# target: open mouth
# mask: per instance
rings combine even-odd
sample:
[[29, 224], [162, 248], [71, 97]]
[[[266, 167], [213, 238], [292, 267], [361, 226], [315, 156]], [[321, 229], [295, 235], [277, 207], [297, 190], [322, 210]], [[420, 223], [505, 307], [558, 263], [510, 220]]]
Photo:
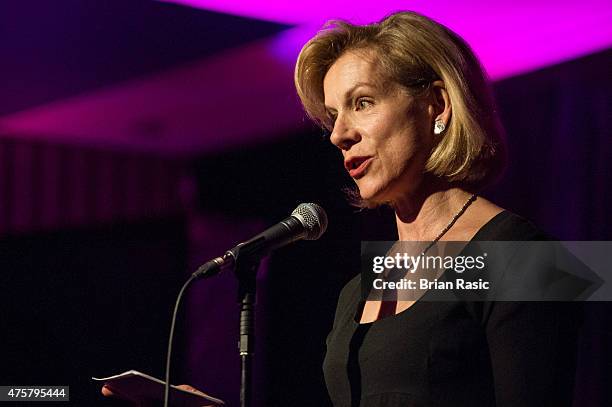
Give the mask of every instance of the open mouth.
[[366, 170], [368, 166], [371, 161], [372, 157], [368, 156], [361, 156], [359, 157], [354, 157], [349, 160], [345, 161], [345, 167], [349, 173], [350, 176], [354, 178], [358, 178], [364, 175]]
[[368, 158], [360, 158], [353, 160], [350, 164], [350, 169], [356, 169]]
[[356, 169], [362, 164], [370, 158], [369, 156], [360, 156], [356, 157], [353, 157], [348, 160], [345, 161], [345, 168], [348, 170]]

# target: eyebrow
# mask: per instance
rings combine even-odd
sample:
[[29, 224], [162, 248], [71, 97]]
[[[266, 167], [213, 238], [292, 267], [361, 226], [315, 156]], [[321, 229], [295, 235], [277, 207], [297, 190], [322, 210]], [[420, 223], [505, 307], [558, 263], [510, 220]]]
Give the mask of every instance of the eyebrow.
[[[375, 85], [369, 82], [358, 82], [346, 91], [344, 95], [344, 99], [345, 101], [349, 99], [352, 94], [359, 88], [364, 86], [371, 87], [375, 87]], [[324, 105], [324, 107], [327, 112], [331, 111], [336, 110], [326, 105]]]

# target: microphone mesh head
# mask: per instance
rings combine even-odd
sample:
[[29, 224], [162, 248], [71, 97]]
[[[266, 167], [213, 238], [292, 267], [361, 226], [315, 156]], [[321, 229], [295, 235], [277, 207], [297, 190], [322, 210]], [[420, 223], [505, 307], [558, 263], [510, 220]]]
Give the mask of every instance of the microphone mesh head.
[[292, 212], [292, 216], [300, 219], [307, 233], [305, 240], [317, 240], [326, 230], [328, 223], [327, 215], [323, 208], [317, 204], [313, 203], [302, 203]]

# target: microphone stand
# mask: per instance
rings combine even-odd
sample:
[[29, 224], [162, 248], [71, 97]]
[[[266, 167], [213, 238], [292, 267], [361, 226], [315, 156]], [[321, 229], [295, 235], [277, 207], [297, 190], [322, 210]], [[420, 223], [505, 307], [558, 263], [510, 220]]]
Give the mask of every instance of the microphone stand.
[[252, 403], [252, 363], [255, 347], [255, 336], [254, 332], [255, 314], [256, 292], [256, 275], [260, 263], [258, 258], [247, 255], [240, 256], [238, 252], [235, 258], [235, 262], [234, 271], [238, 280], [239, 285], [238, 290], [238, 301], [240, 304], [240, 320], [238, 348], [241, 361], [240, 407], [250, 407]]
[[[324, 233], [327, 227], [327, 216], [322, 208], [316, 204], [310, 203], [302, 203], [293, 211], [291, 216], [261, 233], [248, 241], [241, 243], [225, 253], [222, 257], [218, 257], [202, 265], [192, 274], [192, 279], [210, 277], [220, 272], [222, 268], [232, 265], [239, 284], [238, 291], [238, 300], [241, 308], [240, 315], [239, 340], [238, 347], [241, 360], [241, 374], [240, 407], [251, 407], [252, 401], [252, 363], [255, 346], [254, 326], [256, 295], [256, 276], [261, 257], [275, 249], [301, 239], [316, 240]], [[167, 358], [170, 360], [170, 350]]]

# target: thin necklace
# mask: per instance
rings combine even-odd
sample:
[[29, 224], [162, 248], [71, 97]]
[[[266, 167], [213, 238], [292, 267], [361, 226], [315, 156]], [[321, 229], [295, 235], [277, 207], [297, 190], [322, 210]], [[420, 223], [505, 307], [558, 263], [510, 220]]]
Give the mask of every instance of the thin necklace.
[[425, 249], [421, 252], [421, 256], [425, 256], [426, 252], [432, 248], [448, 231], [465, 212], [470, 205], [477, 199], [477, 194], [475, 193], [470, 196], [470, 197], [465, 203], [459, 211], [455, 214], [451, 220], [443, 230], [435, 237], [433, 241], [428, 244]]
[[465, 212], [470, 205], [477, 199], [477, 194], [475, 193], [470, 196], [470, 197], [465, 203], [462, 207], [454, 216], [448, 224], [435, 238], [421, 253], [423, 257], [427, 251], [441, 239], [456, 222]]

